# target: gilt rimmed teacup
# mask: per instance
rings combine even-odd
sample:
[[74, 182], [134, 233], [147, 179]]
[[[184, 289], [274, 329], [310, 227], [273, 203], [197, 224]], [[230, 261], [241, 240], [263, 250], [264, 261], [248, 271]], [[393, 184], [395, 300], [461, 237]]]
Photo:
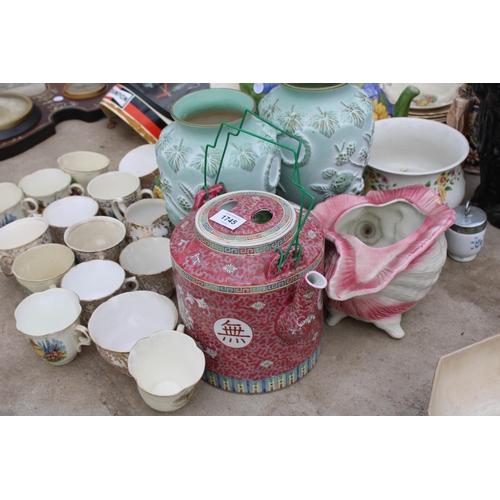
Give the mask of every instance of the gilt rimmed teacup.
[[25, 217], [29, 214], [36, 213], [38, 210], [38, 203], [32, 198], [25, 197], [22, 189], [13, 183], [7, 182], [2, 182], [0, 185], [0, 228], [14, 221]]
[[81, 309], [78, 297], [74, 292], [59, 288], [52, 288], [41, 292], [35, 293], [24, 299], [15, 310], [16, 328], [28, 338], [35, 353], [45, 361], [53, 365], [64, 365], [72, 361], [81, 350], [82, 345], [90, 345], [91, 340], [86, 328], [79, 324]]
[[169, 297], [173, 292], [175, 288], [170, 250], [170, 239], [162, 237], [148, 237], [137, 240], [127, 245], [122, 251], [119, 258], [119, 263], [127, 273], [136, 277], [139, 283], [140, 290], [149, 290]]
[[[120, 207], [120, 203], [114, 207], [115, 216], [125, 224], [127, 235], [127, 241], [132, 242], [142, 238], [151, 237], [170, 237], [173, 231], [174, 227], [168, 216], [164, 200], [158, 199], [144, 199], [136, 202], [127, 207]], [[121, 208], [125, 209], [123, 212]]]
[[12, 265], [12, 271], [19, 284], [29, 293], [37, 293], [48, 289], [51, 285], [55, 286], [59, 286], [64, 275], [74, 266], [75, 256], [72, 250], [64, 245], [53, 243], [35, 246], [29, 249], [17, 256]]
[[125, 237], [126, 233], [124, 224], [115, 218], [103, 216], [94, 216], [80, 221], [68, 227], [64, 234], [64, 241], [67, 246], [72, 249], [75, 254], [77, 263], [93, 260], [110, 260], [118, 262], [121, 251], [126, 245]]
[[105, 173], [91, 180], [86, 188], [89, 196], [98, 202], [101, 214], [111, 217], [115, 217], [113, 206], [119, 203], [126, 207], [139, 200], [145, 197], [153, 198], [153, 192], [149, 189], [141, 189], [139, 177], [127, 172], [114, 171]]
[[124, 292], [137, 290], [139, 285], [135, 277], [126, 278], [125, 272], [119, 264], [113, 261], [105, 260], [92, 260], [94, 261], [83, 262], [75, 266], [62, 278], [61, 287], [75, 292], [79, 297], [82, 308], [81, 323], [86, 326], [92, 314], [97, 307], [117, 294]]
[[18, 185], [23, 191], [26, 196], [35, 199], [38, 203], [40, 213], [52, 202], [70, 195], [75, 191], [82, 196], [86, 191], [81, 185], [73, 183], [70, 175], [57, 168], [41, 169], [24, 177], [19, 181]]
[[0, 229], [0, 272], [8, 276], [12, 276], [12, 265], [17, 256], [32, 247], [43, 244], [52, 243], [52, 240], [49, 229], [49, 224], [42, 216], [36, 216], [17, 220], [8, 224]]
[[99, 209], [98, 202], [87, 196], [69, 196], [56, 201], [50, 204], [43, 212], [43, 217], [49, 222], [51, 235], [54, 242], [64, 244], [64, 233], [68, 227], [80, 221], [97, 215]]

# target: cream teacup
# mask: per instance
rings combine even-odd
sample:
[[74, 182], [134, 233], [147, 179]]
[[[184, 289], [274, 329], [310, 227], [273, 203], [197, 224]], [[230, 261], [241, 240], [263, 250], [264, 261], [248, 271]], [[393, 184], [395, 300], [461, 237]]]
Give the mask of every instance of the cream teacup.
[[2, 182], [0, 185], [0, 228], [18, 219], [25, 218], [27, 214], [37, 213], [38, 209], [38, 204], [35, 199], [25, 197], [21, 188], [12, 183], [6, 182]]
[[120, 202], [126, 207], [144, 197], [148, 197], [153, 198], [153, 192], [149, 189], [141, 189], [139, 177], [127, 172], [114, 171], [105, 173], [91, 180], [86, 188], [89, 196], [98, 202], [101, 214], [111, 217], [115, 217], [113, 206]]
[[126, 243], [125, 236], [126, 232], [123, 223], [115, 218], [103, 216], [95, 216], [78, 222], [68, 227], [64, 234], [64, 241], [67, 246], [72, 249], [75, 254], [77, 263], [93, 260], [110, 260], [118, 262], [120, 254]]
[[171, 295], [175, 288], [170, 251], [170, 239], [162, 237], [148, 237], [133, 242], [126, 246], [122, 251], [119, 258], [119, 263], [130, 275], [134, 275], [138, 280], [140, 289], [151, 291], [167, 296]]
[[49, 227], [49, 223], [41, 216], [30, 217], [17, 220], [5, 226], [0, 229], [0, 272], [8, 276], [12, 276], [12, 265], [17, 256], [30, 248], [35, 246], [52, 242]]
[[119, 164], [118, 171], [128, 172], [137, 176], [140, 180], [142, 188], [152, 189], [157, 176], [159, 175], [159, 171], [156, 159], [155, 144], [144, 144], [132, 150], [123, 157]]
[[165, 412], [174, 411], [184, 406], [190, 399], [193, 394], [196, 384], [200, 381], [205, 369], [205, 358], [204, 354], [191, 337], [183, 333], [185, 325], [181, 325], [175, 330], [164, 330], [158, 331], [149, 337], [138, 341], [131, 350], [128, 359], [129, 372], [136, 381], [139, 392], [144, 401], [152, 408], [158, 411]]
[[74, 189], [78, 194], [82, 195], [86, 192], [80, 184], [71, 184], [72, 180], [70, 175], [57, 168], [48, 168], [46, 169], [41, 169], [24, 177], [19, 181], [18, 185], [23, 191], [26, 196], [37, 200], [39, 207], [39, 211], [42, 210], [52, 202], [70, 195]]
[[29, 293], [34, 293], [46, 290], [52, 285], [58, 286], [63, 276], [73, 267], [75, 260], [75, 256], [72, 250], [65, 245], [57, 244], [44, 244], [29, 249], [17, 256], [12, 266], [12, 271], [19, 284]]
[[36, 354], [46, 361], [54, 365], [64, 365], [73, 360], [81, 350], [81, 346], [90, 345], [91, 341], [87, 329], [79, 324], [81, 308], [78, 297], [75, 293], [65, 289], [53, 288], [39, 293], [35, 293], [24, 299], [15, 310], [16, 328], [28, 338]]
[[164, 200], [156, 199], [144, 199], [138, 201], [127, 207], [123, 206], [120, 202], [114, 208], [115, 216], [125, 224], [127, 235], [127, 241], [132, 242], [142, 238], [151, 237], [170, 237], [174, 227], [168, 216]]
[[78, 295], [82, 308], [81, 319], [81, 323], [86, 326], [92, 314], [97, 307], [112, 297], [124, 291], [134, 291], [138, 289], [138, 283], [135, 277], [126, 278], [124, 269], [117, 262], [106, 260], [95, 260], [84, 262], [77, 265], [64, 275], [61, 282], [61, 287], [73, 291]]
[[80, 221], [97, 215], [99, 209], [98, 202], [87, 196], [69, 196], [56, 201], [50, 204], [43, 212], [43, 217], [49, 222], [51, 235], [54, 242], [64, 244], [64, 233], [68, 227]]
[[86, 188], [89, 182], [94, 178], [108, 171], [110, 160], [109, 158], [99, 153], [87, 151], [75, 151], [63, 155], [57, 159], [59, 168], [71, 176], [74, 182], [78, 183], [82, 186]]

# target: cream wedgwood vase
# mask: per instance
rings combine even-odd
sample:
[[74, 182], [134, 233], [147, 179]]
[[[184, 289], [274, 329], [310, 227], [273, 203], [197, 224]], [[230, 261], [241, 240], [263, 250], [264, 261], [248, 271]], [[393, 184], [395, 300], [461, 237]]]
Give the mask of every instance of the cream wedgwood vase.
[[[373, 102], [363, 90], [353, 84], [281, 84], [269, 92], [259, 103], [259, 115], [276, 126], [302, 140], [302, 144], [298, 159], [301, 184], [314, 196], [316, 204], [338, 194], [362, 194], [364, 187], [363, 172], [368, 161], [374, 133]], [[300, 204], [302, 192], [292, 181], [293, 168], [295, 163], [292, 151], [281, 149], [281, 175], [277, 193], [288, 200]], [[296, 150], [299, 143], [281, 133], [278, 137], [278, 142]]]

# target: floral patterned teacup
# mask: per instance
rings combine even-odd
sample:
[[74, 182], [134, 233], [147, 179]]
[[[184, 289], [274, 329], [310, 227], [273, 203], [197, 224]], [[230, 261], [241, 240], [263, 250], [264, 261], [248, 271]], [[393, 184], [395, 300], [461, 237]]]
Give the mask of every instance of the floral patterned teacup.
[[87, 329], [79, 324], [81, 309], [78, 296], [74, 293], [68, 290], [57, 288], [52, 288], [45, 291], [33, 294], [23, 300], [15, 310], [16, 328], [27, 337], [35, 353], [45, 361], [54, 365], [63, 365], [72, 361], [81, 350], [82, 345], [90, 345], [91, 341]]
[[131, 243], [123, 249], [120, 255], [119, 262], [121, 266], [128, 274], [136, 277], [141, 290], [146, 290], [155, 292], [168, 297], [172, 294], [175, 288], [170, 251], [170, 239], [163, 237], [147, 237]]
[[64, 241], [67, 246], [72, 249], [75, 254], [77, 263], [99, 259], [106, 260], [118, 261], [120, 253], [126, 244], [125, 237], [126, 232], [124, 224], [116, 219], [111, 217], [101, 216], [95, 216], [80, 221], [68, 227], [64, 234]]
[[72, 179], [70, 175], [57, 168], [48, 168], [39, 170], [22, 178], [18, 185], [23, 191], [26, 196], [37, 200], [40, 214], [51, 203], [59, 199], [69, 196], [74, 192], [83, 195], [86, 191], [80, 184], [72, 183]]
[[102, 174], [90, 181], [87, 187], [88, 195], [98, 202], [101, 214], [111, 217], [116, 217], [112, 206], [120, 203], [126, 207], [142, 198], [147, 197], [154, 198], [153, 192], [149, 189], [141, 189], [140, 179], [131, 173], [118, 171], [113, 171]]
[[49, 223], [39, 215], [36, 216], [20, 219], [10, 223], [0, 229], [0, 274], [4, 274], [7, 276], [12, 276], [12, 265], [17, 256], [32, 247], [43, 244], [52, 242], [51, 236], [49, 230]]
[[[25, 198], [22, 189], [13, 183], [3, 182], [0, 185], [0, 228], [16, 220], [27, 217], [26, 214], [36, 213], [38, 210], [38, 203], [33, 198]], [[30, 208], [30, 204], [33, 208]]]
[[72, 269], [62, 278], [61, 287], [73, 291], [78, 295], [82, 308], [81, 323], [86, 326], [92, 314], [97, 307], [112, 297], [124, 291], [134, 291], [138, 289], [138, 283], [135, 277], [126, 278], [124, 269], [117, 263], [107, 260], [94, 260], [79, 264]]
[[123, 157], [119, 164], [118, 170], [131, 173], [139, 178], [142, 187], [151, 189], [159, 172], [156, 160], [156, 144], [144, 144], [132, 150]]
[[115, 216], [125, 224], [127, 235], [127, 241], [132, 242], [142, 238], [151, 237], [170, 237], [174, 228], [167, 213], [166, 208], [165, 201], [160, 199], [142, 199], [125, 208], [122, 203], [118, 203], [114, 210]]

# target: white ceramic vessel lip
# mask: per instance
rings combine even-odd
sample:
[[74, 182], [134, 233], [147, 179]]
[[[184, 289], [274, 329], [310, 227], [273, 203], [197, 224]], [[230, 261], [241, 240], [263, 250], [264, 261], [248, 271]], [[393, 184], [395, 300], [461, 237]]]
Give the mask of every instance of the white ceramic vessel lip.
[[156, 158], [155, 145], [151, 144], [145, 144], [134, 149], [127, 153], [122, 159], [119, 164], [118, 170], [131, 173], [139, 177], [145, 176], [152, 173], [158, 169]]
[[[78, 296], [72, 291], [60, 288], [53, 288], [44, 291], [35, 293], [27, 297], [19, 304], [14, 313], [16, 321], [16, 328], [21, 332], [27, 335], [35, 337], [39, 337], [47, 335], [56, 335], [61, 332], [62, 332], [72, 325], [76, 321], [77, 321], [81, 313], [81, 307]], [[31, 303], [42, 299], [42, 294], [59, 295], [57, 294], [66, 295], [71, 294], [71, 300], [75, 306], [75, 313], [71, 321], [68, 320], [66, 326], [59, 328], [56, 332], [51, 329], [44, 328], [37, 331], [31, 331], [29, 332], [25, 331], [25, 325], [20, 323], [20, 315], [24, 309], [29, 308]]]
[[[419, 118], [405, 117], [398, 117], [385, 120], [380, 120], [375, 123], [374, 142], [371, 148], [371, 155], [368, 164], [369, 167], [384, 173], [406, 177], [423, 177], [431, 175], [436, 175], [452, 169], [460, 165], [466, 158], [469, 153], [469, 145], [467, 140], [464, 135], [457, 130], [445, 124]], [[456, 159], [446, 166], [439, 167], [432, 170], [425, 170], [417, 172], [405, 172], [400, 169], [394, 170], [388, 167], [373, 162], [373, 158], [377, 153], [377, 138], [379, 138], [382, 130], [386, 129], [389, 131], [393, 130], [397, 134], [398, 126], [404, 126], [415, 127], [414, 132], [418, 129], [431, 132], [425, 132], [429, 137], [444, 132], [456, 139], [456, 149], [457, 155]], [[393, 146], [397, 144], [397, 135], [395, 135], [389, 140], [384, 138], [384, 146], [387, 148], [391, 141]], [[458, 151], [458, 145], [462, 145], [462, 150]], [[429, 153], [432, 155], [432, 148]], [[389, 135], [390, 131], [385, 133]], [[410, 138], [411, 134], [406, 136]]]
[[[120, 254], [119, 261], [122, 268], [132, 274], [141, 275], [155, 275], [167, 271], [172, 268], [172, 260], [170, 254], [170, 239], [163, 237], [147, 237], [135, 241], [127, 245]], [[148, 249], [152, 248], [156, 250], [157, 248], [162, 249], [165, 253], [161, 256], [166, 258], [166, 262], [163, 262], [166, 266], [159, 267], [152, 270], [147, 270], [141, 269], [132, 262], [130, 260], [135, 253], [140, 251], [141, 247]], [[149, 264], [152, 260], [148, 260]], [[145, 257], [141, 257], [142, 260]]]
[[43, 216], [49, 223], [51, 226], [58, 227], [68, 227], [77, 222], [81, 221], [83, 217], [75, 215], [75, 213], [71, 211], [73, 204], [80, 205], [76, 210], [88, 210], [89, 213], [84, 216], [85, 219], [95, 216], [98, 212], [99, 206], [97, 202], [88, 196], [72, 196], [63, 198], [52, 203], [44, 209]]
[[[164, 306], [168, 307], [173, 314], [173, 323], [172, 328], [176, 327], [178, 320], [178, 311], [174, 303], [168, 298], [155, 292], [141, 290], [118, 295], [111, 298], [102, 304], [98, 306], [92, 315], [88, 323], [89, 334], [93, 342], [102, 349], [111, 352], [122, 354], [128, 354], [135, 344], [137, 342], [150, 335], [147, 335], [142, 337], [133, 342], [128, 349], [124, 350], [113, 349], [113, 348], [103, 345], [102, 340], [98, 341], [92, 333], [93, 328], [92, 324], [96, 322], [97, 315], [99, 315], [98, 311], [102, 311], [114, 306], [115, 303], [131, 300], [137, 303], [139, 302], [133, 300], [140, 297], [145, 297], [147, 301], [148, 296], [149, 297], [160, 302], [164, 302]], [[127, 317], [127, 314], [131, 311], [127, 310], [120, 312], [122, 316]], [[142, 331], [143, 329], [140, 325], [138, 330]]]
[[128, 361], [128, 371], [136, 381], [139, 388], [147, 394], [156, 397], [174, 398], [187, 389], [196, 385], [201, 379], [205, 370], [206, 363], [204, 354], [191, 337], [182, 332], [174, 330], [159, 330], [150, 336], [139, 340], [131, 349], [130, 354], [136, 347], [141, 347], [140, 344], [144, 346], [148, 343], [147, 341], [153, 337], [170, 336], [174, 335], [179, 337], [182, 336], [187, 337], [192, 343], [191, 351], [199, 358], [200, 366], [199, 375], [194, 376], [192, 380], [185, 384], [185, 386], [176, 393], [166, 395], [164, 394], [158, 394], [147, 390], [139, 381], [136, 375], [134, 368], [135, 363], [133, 357], [129, 356]]
[[[73, 250], [80, 252], [91, 252], [104, 251], [113, 248], [117, 245], [124, 239], [126, 234], [126, 230], [124, 224], [118, 220], [112, 217], [104, 216], [95, 216], [80, 221], [68, 227], [64, 233], [64, 240], [66, 245]], [[72, 233], [83, 225], [88, 224], [97, 224], [103, 221], [113, 224], [120, 228], [121, 232], [121, 238], [113, 243], [101, 248], [101, 247], [89, 250], [90, 249], [81, 249], [70, 243], [69, 239]]]
[[[8, 224], [0, 229], [0, 250], [11, 250], [33, 242], [42, 236], [49, 227], [49, 223], [41, 217], [30, 217], [28, 218], [19, 219]], [[17, 228], [21, 227], [23, 225], [27, 227], [31, 226], [34, 227], [38, 226], [37, 231], [34, 236], [29, 229], [25, 229], [25, 234], [28, 233], [29, 239], [20, 237], [19, 234], [13, 235], [8, 233], [15, 233]]]
[[95, 198], [102, 200], [112, 200], [118, 198], [127, 196], [133, 193], [140, 188], [140, 179], [135, 175], [128, 172], [118, 171], [113, 171], [111, 172], [107, 172], [94, 178], [88, 183], [87, 190], [88, 194]]
[[[125, 279], [125, 272], [119, 264], [113, 261], [105, 260], [95, 260], [80, 263], [65, 274], [61, 282], [61, 287], [72, 291], [78, 295], [80, 299], [86, 301], [97, 300], [107, 296], [113, 293], [121, 287]], [[101, 293], [90, 294], [86, 288], [90, 286], [90, 280], [94, 279], [98, 279], [101, 286], [104, 280], [99, 280], [99, 273], [103, 271], [109, 273], [109, 268], [113, 274], [110, 288], [103, 289]], [[95, 272], [91, 275], [88, 273], [91, 272], [93, 267]], [[83, 277], [83, 285], [81, 280]]]
[[17, 205], [23, 199], [24, 195], [22, 189], [14, 183], [7, 182], [3, 183], [0, 183], [0, 213], [1, 213], [10, 209]]
[[[69, 173], [94, 173], [109, 167], [110, 159], [104, 155], [96, 152], [84, 151], [73, 151], [75, 152], [70, 152], [63, 155], [58, 158], [58, 164], [61, 169]], [[81, 159], [83, 156], [84, 160], [77, 160], [77, 154]], [[89, 160], [91, 161], [88, 163], [84, 163]]]
[[[438, 392], [437, 382], [439, 381], [438, 377], [440, 376], [441, 366], [450, 358], [459, 357], [468, 351], [472, 351], [484, 349], [484, 346], [493, 343], [497, 343], [500, 339], [500, 334], [497, 334], [481, 340], [440, 357], [436, 366], [432, 383], [431, 391], [428, 405], [427, 414], [431, 416], [438, 416], [436, 406], [439, 406], [438, 396], [437, 392]], [[460, 379], [460, 376], [455, 375], [456, 378]]]
[[[45, 282], [45, 281], [57, 279], [65, 275], [74, 263], [75, 259], [75, 255], [71, 249], [64, 245], [53, 243], [33, 247], [20, 254], [14, 261], [12, 267], [12, 271], [15, 277], [19, 280], [36, 284]], [[62, 271], [56, 275], [49, 276], [38, 279], [34, 279], [22, 275], [21, 269], [17, 269], [18, 267], [23, 265], [23, 260], [28, 260], [31, 256], [44, 251], [48, 251], [52, 252], [57, 251], [59, 255], [60, 262], [64, 265], [64, 271]]]
[[71, 182], [71, 176], [67, 173], [57, 168], [48, 168], [39, 170], [22, 178], [19, 183], [19, 186], [27, 196], [37, 198], [48, 196], [58, 192], [69, 186]]

